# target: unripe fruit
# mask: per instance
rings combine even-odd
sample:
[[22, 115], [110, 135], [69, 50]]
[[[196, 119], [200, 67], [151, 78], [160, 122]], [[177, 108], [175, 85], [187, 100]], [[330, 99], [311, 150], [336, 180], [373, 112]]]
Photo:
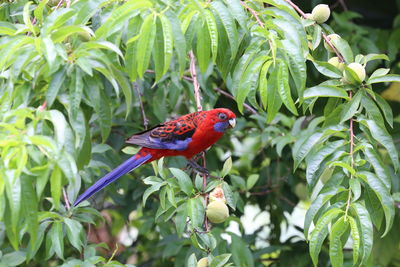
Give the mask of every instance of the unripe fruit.
[[210, 203], [209, 203], [207, 207], [206, 214], [208, 219], [213, 223], [221, 223], [225, 221], [229, 216], [229, 210], [226, 204], [222, 201], [214, 201]]
[[295, 187], [295, 193], [300, 200], [307, 200], [308, 196], [308, 191], [306, 185], [302, 183], [298, 183]]
[[[366, 74], [365, 69], [361, 64], [353, 62], [348, 65], [348, 69], [349, 68], [354, 71], [357, 75], [361, 82], [364, 81]], [[346, 71], [344, 71], [344, 80], [347, 82], [351, 82], [351, 78], [350, 80]]]
[[225, 200], [224, 192], [221, 186], [216, 186], [212, 192], [211, 192], [209, 196], [209, 200], [210, 202], [217, 201], [221, 201], [225, 203], [226, 203], [226, 198]]
[[315, 6], [313, 10], [312, 11], [312, 19], [318, 23], [320, 24], [325, 22], [329, 19], [330, 15], [330, 10], [328, 5], [324, 4], [320, 4], [316, 6]]
[[206, 267], [210, 266], [208, 264], [208, 259], [209, 258], [205, 257], [201, 259], [197, 262], [197, 267]]
[[337, 68], [342, 71], [344, 70], [345, 64], [342, 62], [340, 62], [338, 57], [333, 57], [329, 59], [328, 62], [329, 63]]
[[[342, 38], [337, 34], [331, 34], [326, 37], [331, 41], [331, 44], [333, 40], [338, 40], [336, 39]], [[334, 51], [325, 40], [324, 43], [324, 47], [330, 52], [334, 52]]]

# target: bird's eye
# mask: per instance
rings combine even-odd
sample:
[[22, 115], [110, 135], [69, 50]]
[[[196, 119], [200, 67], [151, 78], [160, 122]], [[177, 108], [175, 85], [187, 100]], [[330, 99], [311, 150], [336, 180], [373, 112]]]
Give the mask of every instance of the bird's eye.
[[227, 115], [223, 113], [219, 113], [218, 115], [219, 119], [224, 120], [226, 120], [227, 119]]

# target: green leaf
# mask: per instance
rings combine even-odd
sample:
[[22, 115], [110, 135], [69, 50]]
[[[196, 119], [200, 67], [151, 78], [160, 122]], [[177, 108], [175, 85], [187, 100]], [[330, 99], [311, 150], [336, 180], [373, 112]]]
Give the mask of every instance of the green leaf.
[[267, 107], [268, 99], [268, 91], [267, 93], [268, 86], [268, 82], [267, 75], [270, 67], [272, 63], [272, 60], [265, 62], [261, 69], [259, 77], [259, 88], [261, 101], [263, 105], [264, 109], [268, 108]]
[[33, 34], [33, 35], [37, 36], [36, 35], [35, 29], [32, 22], [30, 18], [30, 5], [33, 3], [29, 1], [24, 5], [23, 12], [23, 20], [25, 24]]
[[333, 142], [327, 143], [322, 146], [316, 151], [312, 154], [311, 154], [307, 160], [306, 177], [308, 185], [312, 188], [314, 187], [317, 181], [315, 175], [314, 175], [320, 167], [324, 159], [325, 159], [334, 152], [343, 146], [346, 142], [345, 140], [338, 140]]
[[380, 94], [374, 93], [375, 100], [382, 111], [385, 117], [388, 124], [393, 128], [393, 115], [391, 107], [389, 105], [386, 100], [385, 100], [379, 95]]
[[24, 263], [24, 262], [26, 259], [26, 253], [22, 251], [15, 251], [13, 252], [12, 252], [2, 255], [0, 263], [3, 266], [11, 267], [12, 266], [19, 266]]
[[229, 159], [228, 157], [224, 163], [223, 168], [221, 173], [221, 177], [225, 177], [230, 172], [232, 168], [232, 159], [230, 156]]
[[209, 31], [208, 33], [207, 25], [203, 23], [204, 24], [201, 24], [197, 25], [197, 40], [196, 51], [196, 55], [201, 72], [205, 73], [210, 62], [211, 45], [211, 41]]
[[175, 223], [178, 236], [182, 237], [183, 234], [186, 226], [188, 214], [187, 205], [188, 204], [184, 203], [177, 208], [177, 213], [175, 219]]
[[152, 52], [156, 33], [155, 15], [151, 12], [145, 19], [142, 25], [140, 33], [140, 39], [138, 40], [136, 56], [137, 64], [137, 72], [140, 78], [143, 79], [145, 71], [146, 71], [149, 65], [151, 52]]
[[330, 233], [330, 235], [329, 240], [330, 238], [329, 253], [332, 266], [333, 267], [339, 267], [343, 266], [343, 248], [344, 244], [342, 244], [341, 238], [343, 234], [348, 230], [349, 224], [345, 216], [342, 216], [333, 224]]
[[56, 209], [57, 209], [58, 211], [60, 202], [62, 187], [62, 173], [58, 165], [55, 165], [52, 172], [50, 179], [51, 191], [51, 195], [53, 199], [54, 204]]
[[352, 118], [356, 113], [359, 107], [362, 96], [362, 90], [358, 91], [350, 101], [346, 103], [342, 111], [341, 112], [341, 116], [340, 114], [341, 119], [340, 123], [342, 123]]
[[343, 209], [335, 208], [328, 211], [324, 214], [322, 216], [317, 222], [315, 228], [311, 234], [309, 249], [310, 251], [310, 255], [312, 259], [314, 266], [318, 266], [318, 256], [320, 252], [322, 244], [326, 237], [328, 233], [328, 224], [336, 218], [339, 214], [343, 213]]
[[178, 60], [179, 66], [179, 70], [180, 76], [182, 76], [186, 68], [187, 53], [186, 52], [186, 41], [181, 28], [181, 24], [179, 20], [174, 12], [165, 12], [166, 16], [168, 17], [171, 24], [173, 30], [174, 46]]
[[38, 216], [38, 202], [34, 186], [33, 184], [35, 180], [32, 176], [23, 176], [21, 180], [21, 185], [23, 198], [24, 216], [25, 217], [30, 237], [29, 241], [32, 246], [36, 243], [38, 232], [39, 225]]
[[342, 76], [342, 72], [337, 68], [331, 64], [330, 63], [316, 60], [312, 60], [311, 62], [312, 62], [314, 66], [318, 71], [319, 72], [324, 75], [331, 78], [341, 78]]
[[169, 169], [174, 176], [176, 178], [177, 178], [180, 188], [183, 192], [189, 196], [191, 196], [193, 192], [193, 184], [189, 176], [183, 171], [179, 169], [175, 168], [171, 168]]
[[341, 98], [348, 99], [348, 96], [346, 91], [340, 88], [335, 86], [325, 85], [319, 85], [309, 88], [307, 88], [304, 92], [304, 98], [306, 99], [316, 97], [336, 97]]
[[225, 265], [229, 260], [231, 256], [231, 254], [222, 254], [214, 257], [209, 265], [209, 267], [220, 267], [225, 266]]
[[214, 17], [211, 11], [207, 9], [205, 9], [203, 14], [205, 17], [206, 22], [209, 35], [211, 43], [211, 46], [212, 60], [214, 64], [216, 61], [218, 49], [218, 34], [217, 25]]
[[312, 50], [315, 50], [319, 45], [322, 39], [322, 30], [321, 26], [317, 25], [314, 25], [313, 29], [312, 44]]
[[68, 238], [71, 244], [80, 252], [81, 250], [82, 245], [83, 229], [82, 225], [78, 221], [67, 218], [64, 218], [64, 221]]
[[399, 163], [398, 152], [395, 146], [392, 138], [385, 128], [383, 127], [379, 124], [372, 120], [363, 119], [359, 121], [368, 126], [369, 129], [373, 138], [384, 146], [389, 153], [389, 155], [393, 163], [395, 171], [396, 169], [397, 171], [399, 167]]
[[361, 194], [361, 184], [359, 180], [354, 178], [349, 180], [349, 187], [352, 193], [353, 193], [353, 197], [352, 201], [356, 201], [360, 198]]
[[352, 63], [354, 60], [354, 58], [352, 50], [350, 46], [346, 40], [342, 38], [335, 38], [330, 40], [332, 43], [338, 51], [344, 58], [346, 63]]
[[243, 239], [235, 234], [231, 233], [229, 233], [232, 239], [231, 247], [232, 257], [233, 260], [236, 266], [243, 266], [254, 267], [254, 263], [255, 259], [254, 259], [250, 249], [249, 248], [247, 243], [245, 243]]
[[257, 174], [253, 174], [249, 176], [246, 182], [246, 186], [247, 190], [250, 190], [257, 182], [259, 178], [259, 175]]
[[236, 200], [235, 198], [232, 190], [228, 183], [226, 183], [225, 180], [222, 184], [222, 188], [224, 192], [224, 195], [228, 205], [234, 210], [236, 210]]
[[393, 223], [395, 212], [394, 206], [394, 202], [388, 189], [378, 177], [374, 173], [363, 171], [358, 173], [362, 176], [360, 176], [371, 188], [375, 193], [381, 203], [382, 208], [384, 212], [386, 220], [386, 227], [382, 237], [386, 235], [391, 228]]
[[281, 79], [278, 80], [278, 91], [280, 95], [281, 99], [283, 103], [288, 109], [290, 111], [295, 115], [297, 116], [298, 115], [297, 110], [292, 98], [290, 89], [289, 84], [289, 75], [287, 65], [282, 62], [280, 65], [281, 71]]
[[5, 220], [7, 235], [15, 250], [19, 249], [18, 248], [18, 242], [19, 238], [18, 238], [20, 226], [19, 222], [21, 213], [21, 181], [20, 177], [16, 177], [16, 170], [6, 170], [5, 173], [5, 189], [8, 201], [8, 208], [5, 213], [11, 215], [5, 216], [6, 222]]
[[63, 232], [62, 223], [58, 221], [54, 221], [52, 226], [48, 234], [50, 236], [51, 240], [51, 247], [52, 247], [59, 258], [64, 259], [64, 251]]
[[56, 97], [59, 93], [59, 91], [63, 84], [66, 77], [66, 68], [60, 68], [58, 71], [53, 74], [46, 93], [46, 99], [48, 107], [51, 107]]
[[363, 149], [362, 149], [366, 156], [368, 161], [372, 166], [374, 168], [375, 172], [383, 183], [384, 183], [386, 188], [390, 190], [391, 186], [391, 181], [389, 172], [387, 166], [383, 163], [381, 158], [380, 156], [377, 152], [374, 147], [373, 148], [370, 144], [366, 144], [368, 145], [365, 145]]
[[197, 267], [197, 259], [195, 253], [193, 253], [188, 257], [187, 262], [187, 266], [190, 267]]
[[360, 236], [360, 232], [359, 232], [357, 224], [354, 218], [350, 216], [347, 217], [347, 218], [349, 222], [351, 230], [351, 234], [353, 241], [353, 265], [356, 265], [357, 262], [359, 257], [360, 247], [360, 240], [361, 242]]
[[269, 57], [263, 56], [259, 56], [254, 59], [252, 63], [250, 63], [244, 73], [240, 80], [238, 87], [238, 92], [236, 98], [237, 103], [239, 111], [243, 114], [243, 106], [244, 102], [250, 91], [255, 90], [257, 83], [259, 72], [261, 67], [268, 58]]
[[204, 221], [205, 211], [202, 197], [196, 197], [188, 200], [187, 205], [187, 210], [191, 223], [194, 228], [201, 228]]
[[227, 35], [230, 46], [231, 52], [231, 59], [234, 59], [238, 50], [239, 44], [238, 32], [237, 31], [235, 22], [233, 17], [225, 5], [220, 2], [214, 1], [211, 4], [211, 5], [217, 13], [221, 20]]
[[173, 51], [173, 40], [172, 27], [170, 22], [166, 16], [162, 15], [159, 16], [162, 25], [164, 44], [164, 68], [162, 72], [164, 75], [168, 70], [172, 59]]
[[144, 207], [149, 196], [155, 192], [159, 191], [161, 187], [167, 184], [167, 182], [159, 182], [161, 183], [156, 183], [151, 186], [152, 187], [147, 188], [143, 194], [143, 200], [142, 202]]
[[278, 88], [281, 77], [281, 68], [277, 67], [277, 64], [270, 75], [268, 84], [267, 93], [267, 123], [271, 123], [280, 109], [282, 105], [282, 101], [279, 95]]
[[319, 132], [316, 132], [309, 137], [304, 140], [300, 145], [299, 142], [296, 143], [292, 151], [294, 160], [294, 169], [298, 169], [297, 168], [301, 162], [307, 155], [315, 145], [319, 143], [320, 139], [323, 137], [323, 133]]
[[400, 75], [392, 74], [388, 74], [388, 75], [376, 77], [371, 78], [367, 80], [367, 84], [381, 83], [384, 82], [400, 82]]
[[361, 204], [357, 202], [351, 203], [351, 208], [354, 210], [356, 217], [355, 217], [360, 234], [360, 244], [362, 249], [362, 253], [360, 265], [364, 267], [366, 263], [371, 254], [372, 247], [373, 243], [373, 228], [370, 216], [366, 208]]
[[125, 97], [126, 109], [125, 118], [126, 120], [131, 111], [132, 107], [132, 89], [131, 84], [130, 84], [128, 79], [125, 76], [123, 72], [116, 69], [113, 69], [113, 72], [112, 72], [115, 78], [122, 89], [123, 93]]
[[373, 79], [372, 78], [384, 76], [389, 73], [390, 69], [388, 68], [379, 68], [375, 70], [369, 77], [369, 79]]
[[365, 91], [361, 99], [361, 105], [364, 107], [369, 118], [377, 122], [383, 126], [384, 126], [384, 120], [382, 115], [379, 109], [375, 103], [369, 96]]

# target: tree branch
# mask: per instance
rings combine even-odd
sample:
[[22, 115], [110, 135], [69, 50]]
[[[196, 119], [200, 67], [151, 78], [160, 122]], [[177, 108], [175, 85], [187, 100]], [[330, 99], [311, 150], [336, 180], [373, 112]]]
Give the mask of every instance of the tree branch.
[[142, 99], [142, 95], [136, 83], [134, 83], [133, 86], [135, 89], [138, 95], [140, 106], [142, 116], [143, 120], [143, 124], [146, 131], [148, 128], [148, 123], [149, 121], [147, 117], [146, 116], [144, 107]]
[[[190, 61], [190, 71], [194, 88], [194, 92], [197, 109], [199, 112], [203, 110], [202, 103], [201, 104], [200, 86], [197, 77], [196, 64], [196, 60], [193, 52], [192, 49], [189, 53]], [[209, 194], [205, 193], [207, 185], [207, 176], [206, 174], [202, 174], [203, 178], [203, 189], [205, 201], [205, 204], [207, 207], [209, 199]], [[205, 230], [207, 233], [209, 231], [209, 227], [208, 220], [207, 216], [205, 216], [204, 224]], [[205, 169], [206, 167], [206, 161], [205, 152], [203, 151], [201, 156], [202, 160], [202, 164]]]
[[[214, 90], [223, 95], [227, 97], [228, 98], [235, 100], [235, 99], [232, 95], [225, 91], [224, 91], [221, 89], [217, 87], [218, 88], [214, 88]], [[246, 109], [253, 114], [258, 114], [258, 112], [253, 108], [249, 105], [245, 103], [243, 105], [245, 109]]]
[[258, 24], [263, 28], [265, 27], [264, 23], [261, 20], [258, 15], [256, 11], [250, 7], [243, 1], [240, 2], [242, 6], [246, 8], [255, 18]]

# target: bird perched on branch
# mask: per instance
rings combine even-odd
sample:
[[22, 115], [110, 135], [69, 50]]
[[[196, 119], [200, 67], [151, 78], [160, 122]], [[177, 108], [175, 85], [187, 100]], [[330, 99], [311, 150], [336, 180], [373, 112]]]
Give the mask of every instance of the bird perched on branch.
[[226, 130], [235, 126], [236, 122], [236, 116], [231, 110], [223, 108], [212, 109], [214, 110], [196, 112], [188, 114], [156, 126], [150, 129], [134, 135], [126, 141], [129, 144], [137, 145], [142, 147], [139, 152], [127, 160], [100, 179], [76, 199], [74, 206], [87, 199], [123, 175], [135, 169], [144, 164], [149, 163], [162, 157], [177, 156], [183, 156], [188, 159], [192, 166], [196, 167], [195, 163], [191, 161], [192, 157], [208, 148], [220, 139]]

